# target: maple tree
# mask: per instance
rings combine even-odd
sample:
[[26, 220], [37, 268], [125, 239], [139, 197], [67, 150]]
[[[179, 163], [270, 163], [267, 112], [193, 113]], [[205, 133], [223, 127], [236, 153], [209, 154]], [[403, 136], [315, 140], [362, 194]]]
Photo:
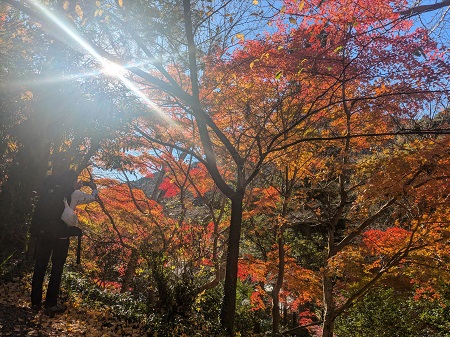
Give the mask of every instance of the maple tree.
[[240, 265], [241, 271], [239, 276], [245, 280], [249, 276], [256, 286], [252, 299], [256, 309], [265, 309], [268, 301], [265, 297], [270, 295], [272, 319], [272, 333], [279, 333], [281, 314], [280, 300], [286, 310], [288, 308], [295, 313], [303, 304], [316, 302], [320, 295], [318, 278], [313, 272], [298, 264], [292, 253], [292, 243], [286, 239], [286, 231], [291, 228], [291, 215], [298, 196], [298, 187], [307, 174], [310, 165], [312, 165], [313, 151], [318, 149], [313, 145], [309, 150], [307, 146], [297, 147], [282, 155], [276, 157], [269, 166], [265, 167], [254, 184], [265, 187], [254, 187], [249, 191], [244, 214], [244, 225], [246, 229], [243, 238], [248, 242], [243, 250], [252, 252], [244, 255]]
[[[328, 241], [328, 247], [324, 247], [327, 256], [323, 261], [321, 274], [323, 279], [324, 303], [332, 313], [332, 322], [347, 310], [376, 284], [388, 280], [398, 283], [398, 278], [403, 278], [409, 267], [416, 271], [421, 270], [432, 280], [436, 262], [448, 259], [440, 247], [448, 235], [447, 217], [446, 212], [439, 212], [439, 218], [429, 221], [423, 219], [430, 210], [434, 213], [436, 205], [445, 204], [445, 197], [439, 201], [425, 191], [427, 184], [442, 184], [446, 178], [445, 167], [447, 156], [444, 149], [448, 140], [444, 138], [437, 142], [433, 139], [431, 147], [425, 150], [431, 144], [424, 140], [412, 143], [406, 142], [401, 156], [394, 150], [377, 153], [375, 159], [370, 155], [360, 161], [357, 169], [352, 170], [356, 175], [351, 178], [355, 187], [348, 196], [347, 206], [340, 215], [340, 219], [331, 233], [327, 229], [330, 219], [335, 213], [339, 188], [336, 184], [328, 180], [326, 189], [322, 188], [321, 197], [307, 200], [311, 204], [300, 213], [306, 221], [309, 217], [316, 218], [315, 222], [325, 229], [324, 236]], [[436, 172], [423, 168], [423, 162], [432, 152], [434, 158], [430, 164]], [[417, 198], [432, 201], [429, 203], [419, 202]], [[327, 332], [325, 316], [323, 335]], [[431, 263], [430, 254], [437, 258]], [[370, 174], [361, 181], [362, 175]], [[419, 193], [418, 187], [425, 189]], [[363, 238], [362, 246], [359, 236]], [[420, 142], [420, 150], [416, 147]]]
[[[139, 183], [129, 181], [124, 170], [125, 182], [120, 183], [110, 179], [102, 179], [98, 181], [103, 187], [98, 206], [89, 206], [88, 218], [84, 217], [90, 244], [87, 266], [91, 277], [110, 287], [120, 278], [121, 285], [115, 284], [123, 292], [136, 287], [147, 296], [153, 310], [167, 316], [169, 321], [176, 315], [183, 315], [190, 310], [196, 297], [215, 286], [223, 279], [222, 254], [222, 235], [218, 232], [223, 230], [225, 220], [224, 203], [214, 190], [214, 186], [205, 169], [200, 165], [192, 166], [168, 153], [161, 152], [153, 161], [152, 171], [156, 167], [162, 167], [157, 174], [152, 174], [147, 167], [138, 164], [147, 160], [146, 152], [136, 158], [132, 153], [121, 160], [134, 164], [146, 177], [141, 180], [152, 187], [152, 191], [146, 188], [146, 194], [135, 186]], [[150, 275], [148, 280], [142, 279], [146, 275]], [[148, 288], [153, 289], [146, 294]]]
[[[333, 132], [342, 135], [342, 142], [336, 144], [334, 154], [339, 161], [329, 160], [325, 181], [335, 186], [334, 202], [330, 203], [323, 200], [316, 209], [317, 221], [325, 226], [328, 241], [327, 258], [330, 262], [338, 256], [340, 252], [366, 228], [373, 223], [394, 203], [394, 199], [384, 201], [376, 212], [367, 212], [367, 219], [359, 218], [360, 224], [355, 230], [346, 233], [342, 239], [338, 237], [338, 225], [341, 220], [347, 222], [346, 229], [355, 220], [354, 215], [348, 213], [352, 206], [357, 209], [353, 199], [362, 183], [359, 177], [355, 182], [353, 175], [354, 156], [366, 146], [364, 140], [352, 139], [352, 134], [384, 133], [394, 127], [386, 117], [415, 116], [414, 103], [410, 101], [413, 96], [417, 99], [435, 100], [435, 94], [426, 87], [420, 88], [420, 81], [411, 86], [406, 78], [409, 71], [413, 79], [417, 75], [424, 76], [423, 83], [429, 82], [425, 79], [436, 71], [439, 65], [428, 68], [415, 68], [414, 62], [420, 61], [408, 51], [402, 52], [397, 48], [409, 40], [408, 46], [414, 49], [414, 44], [429, 50], [432, 55], [439, 55], [440, 51], [432, 43], [425, 47], [428, 41], [427, 37], [419, 43], [423, 33], [419, 31], [408, 32], [410, 25], [406, 22], [395, 23], [398, 16], [391, 7], [395, 8], [395, 4], [377, 7], [378, 14], [374, 17], [371, 5], [360, 2], [357, 9], [352, 1], [348, 10], [342, 10], [342, 2], [339, 7], [332, 3], [317, 5], [305, 4], [300, 12], [296, 2], [287, 2], [286, 13], [293, 18], [290, 22], [295, 21], [296, 16], [305, 23], [307, 35], [303, 38], [303, 48], [298, 48], [300, 56], [304, 51], [305, 42], [311, 50], [316, 48], [315, 55], [322, 55], [318, 58], [297, 56], [298, 59], [313, 63], [313, 80], [320, 78], [323, 82], [328, 78], [335, 84], [336, 90], [330, 98], [341, 102], [330, 110], [330, 123], [324, 129], [324, 133]], [[335, 318], [359, 296], [358, 291], [338, 308], [333, 297], [334, 281], [327, 262], [322, 278], [324, 297], [323, 336], [332, 336]], [[390, 21], [394, 23], [388, 31], [384, 30]], [[445, 76], [442, 72], [438, 77], [443, 79], [442, 85], [446, 82]], [[408, 111], [402, 109], [401, 101], [407, 104]], [[403, 70], [397, 73], [389, 72], [395, 68]], [[317, 15], [317, 7], [324, 17]], [[359, 291], [366, 291], [368, 283]], [[371, 80], [366, 82], [366, 75], [371, 76]], [[309, 9], [311, 5], [312, 14], [308, 17]], [[390, 76], [384, 77], [383, 72], [388, 72]], [[304, 67], [301, 72], [305, 72], [309, 69]], [[440, 92], [446, 92], [443, 86]], [[358, 218], [362, 215], [359, 209]], [[316, 23], [311, 24], [309, 18]]]

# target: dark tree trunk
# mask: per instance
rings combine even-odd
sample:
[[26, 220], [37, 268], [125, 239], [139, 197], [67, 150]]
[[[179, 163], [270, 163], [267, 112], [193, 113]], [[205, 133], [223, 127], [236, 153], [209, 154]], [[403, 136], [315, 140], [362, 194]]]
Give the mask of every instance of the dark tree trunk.
[[224, 295], [221, 312], [221, 321], [222, 327], [226, 329], [227, 333], [231, 336], [233, 335], [235, 315], [236, 305], [236, 292], [238, 267], [239, 249], [241, 232], [243, 204], [243, 200], [244, 192], [236, 193], [231, 199], [232, 204], [231, 211], [231, 217], [228, 242], [227, 259], [225, 280], [224, 287]]
[[330, 276], [325, 274], [323, 278], [323, 287], [324, 305], [325, 313], [324, 311], [323, 330], [322, 337], [333, 337], [334, 328], [335, 314], [335, 308], [333, 298], [333, 283]]
[[121, 293], [128, 291], [131, 285], [136, 270], [137, 264], [139, 257], [138, 251], [134, 248], [131, 253], [130, 257], [124, 276], [121, 288]]
[[281, 318], [280, 315], [279, 294], [282, 287], [284, 278], [285, 258], [284, 244], [283, 229], [278, 232], [278, 272], [277, 281], [272, 292], [272, 330], [273, 334], [279, 333], [279, 327]]

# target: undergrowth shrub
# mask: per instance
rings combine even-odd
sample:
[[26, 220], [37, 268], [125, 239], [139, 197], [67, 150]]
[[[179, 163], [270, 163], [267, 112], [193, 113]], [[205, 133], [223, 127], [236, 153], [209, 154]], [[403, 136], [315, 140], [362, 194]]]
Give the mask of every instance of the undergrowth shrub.
[[[191, 296], [194, 291], [194, 284], [186, 282], [183, 289], [178, 289], [180, 284], [173, 284], [174, 296], [180, 306], [186, 306], [188, 301], [191, 309], [183, 308], [179, 314], [169, 313], [154, 306], [149, 306], [147, 295], [141, 291], [119, 293], [117, 287], [109, 289], [101, 286], [80, 271], [74, 270], [69, 266], [63, 276], [62, 284], [63, 294], [74, 305], [82, 308], [108, 312], [112, 316], [118, 320], [137, 325], [143, 329], [143, 333], [147, 332], [148, 336], [168, 337], [177, 336], [226, 336], [220, 325], [220, 318], [221, 303], [223, 296], [223, 287], [219, 286], [206, 290], [195, 296], [193, 302]], [[250, 297], [253, 287], [238, 281], [237, 302], [235, 328], [236, 336], [260, 336], [270, 329], [270, 322], [267, 318], [267, 313], [257, 310], [253, 310], [250, 301]], [[188, 294], [188, 298], [179, 295]]]
[[201, 299], [196, 302], [196, 309], [192, 310], [191, 314], [187, 316], [179, 315], [168, 317], [165, 313], [158, 310], [153, 310], [149, 311], [147, 304], [147, 300], [144, 295], [128, 292], [123, 294], [107, 289], [101, 287], [93, 281], [77, 271], [67, 271], [63, 274], [62, 287], [64, 296], [72, 303], [76, 306], [82, 307], [86, 309], [94, 309], [108, 312], [117, 319], [131, 323], [136, 323], [150, 336], [156, 335], [160, 337], [185, 336], [224, 336], [221, 331], [219, 322], [220, 302], [220, 292], [216, 289], [202, 293]]
[[72, 303], [78, 303], [82, 306], [97, 309], [106, 309], [119, 319], [123, 319], [129, 322], [135, 321], [146, 322], [146, 308], [144, 299], [134, 296], [129, 293], [120, 293], [101, 288], [91, 280], [85, 277], [80, 272], [69, 271], [64, 273], [62, 282], [65, 293]]

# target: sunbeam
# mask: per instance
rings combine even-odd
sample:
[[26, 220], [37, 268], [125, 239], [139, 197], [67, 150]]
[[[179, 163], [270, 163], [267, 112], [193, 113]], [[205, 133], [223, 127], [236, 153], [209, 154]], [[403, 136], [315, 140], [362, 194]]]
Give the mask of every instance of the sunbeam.
[[114, 77], [118, 77], [120, 75], [126, 75], [127, 69], [115, 63], [107, 61], [103, 66], [101, 72], [106, 75]]
[[113, 76], [118, 79], [130, 90], [161, 116], [166, 120], [171, 121], [161, 110], [158, 106], [154, 103], [133, 83], [126, 77], [128, 70], [124, 67], [118, 64], [112, 62], [102, 56], [81, 36], [76, 32], [71, 29], [60, 19], [37, 0], [28, 0], [27, 2], [38, 10], [61, 29], [83, 49], [98, 61], [101, 67], [101, 72], [109, 76]]

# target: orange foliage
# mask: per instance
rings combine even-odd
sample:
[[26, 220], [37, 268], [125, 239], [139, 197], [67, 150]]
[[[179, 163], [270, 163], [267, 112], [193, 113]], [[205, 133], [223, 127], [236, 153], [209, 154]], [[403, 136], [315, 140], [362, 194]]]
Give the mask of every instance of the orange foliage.
[[396, 227], [392, 227], [385, 230], [386, 231], [372, 229], [364, 233], [363, 241], [369, 251], [371, 255], [385, 254], [394, 250], [396, 251], [407, 244], [410, 237], [412, 233], [404, 229]]

